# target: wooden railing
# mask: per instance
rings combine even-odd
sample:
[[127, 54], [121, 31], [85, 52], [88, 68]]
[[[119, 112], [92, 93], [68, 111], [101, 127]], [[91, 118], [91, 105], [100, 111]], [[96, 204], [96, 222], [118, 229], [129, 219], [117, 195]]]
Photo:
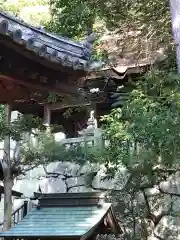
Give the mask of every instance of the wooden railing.
[[[12, 226], [13, 226], [23, 219], [27, 214], [28, 210], [28, 201], [24, 201], [24, 203], [17, 209], [12, 213]], [[0, 229], [1, 231], [3, 227], [3, 223], [4, 222], [0, 223]]]
[[22, 205], [12, 213], [12, 224], [14, 225], [16, 224], [26, 216], [28, 211], [28, 201], [24, 201], [23, 205]]
[[68, 148], [72, 146], [76, 146], [78, 145], [82, 147], [90, 146], [95, 147], [95, 146], [98, 147], [103, 148], [108, 145], [108, 141], [104, 139], [100, 136], [100, 137], [91, 136], [87, 136], [85, 137], [71, 138], [63, 139], [61, 142], [61, 144], [63, 144], [68, 147]]
[[87, 145], [94, 146], [95, 144], [95, 140], [94, 136], [88, 136], [86, 137], [70, 138], [69, 138], [62, 140], [62, 144], [66, 145], [66, 146], [70, 145], [68, 146], [77, 145], [82, 145], [80, 146]]

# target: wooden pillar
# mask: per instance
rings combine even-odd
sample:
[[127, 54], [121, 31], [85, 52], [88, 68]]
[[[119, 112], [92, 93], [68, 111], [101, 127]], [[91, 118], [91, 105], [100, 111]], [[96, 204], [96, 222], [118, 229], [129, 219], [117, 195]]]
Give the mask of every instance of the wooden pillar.
[[28, 209], [28, 201], [24, 201], [23, 213], [23, 217], [25, 217], [27, 215]]
[[44, 123], [46, 126], [50, 126], [51, 122], [51, 111], [49, 105], [44, 105]]
[[93, 105], [94, 115], [96, 122], [96, 128], [98, 128], [97, 115], [97, 104], [95, 102]]

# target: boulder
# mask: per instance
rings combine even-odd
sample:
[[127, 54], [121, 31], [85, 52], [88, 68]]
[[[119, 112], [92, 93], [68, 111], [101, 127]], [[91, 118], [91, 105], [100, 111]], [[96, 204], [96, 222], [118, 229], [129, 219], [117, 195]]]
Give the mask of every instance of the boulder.
[[180, 217], [166, 216], [164, 216], [161, 220], [158, 225], [155, 229], [154, 234], [161, 239], [172, 240], [180, 240]]

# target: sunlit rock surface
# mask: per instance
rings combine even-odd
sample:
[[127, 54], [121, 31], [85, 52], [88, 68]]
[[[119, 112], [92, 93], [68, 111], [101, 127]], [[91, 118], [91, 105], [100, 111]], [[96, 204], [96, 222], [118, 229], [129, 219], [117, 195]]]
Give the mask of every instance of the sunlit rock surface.
[[173, 240], [179, 240], [180, 238], [180, 217], [166, 216], [164, 217], [163, 217], [158, 225], [155, 230], [155, 234], [156, 236], [162, 238], [160, 239]]

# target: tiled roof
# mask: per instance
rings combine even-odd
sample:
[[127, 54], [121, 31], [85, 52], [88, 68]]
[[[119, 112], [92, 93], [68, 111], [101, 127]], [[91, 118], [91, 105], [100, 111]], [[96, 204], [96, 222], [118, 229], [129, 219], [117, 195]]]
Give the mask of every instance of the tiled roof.
[[50, 61], [58, 63], [64, 66], [71, 67], [76, 70], [77, 69], [86, 69], [88, 66], [92, 51], [92, 44], [95, 39], [93, 35], [87, 37], [86, 41], [82, 42], [74, 42], [70, 39], [61, 37], [47, 32], [42, 29], [33, 27], [22, 21], [6, 13], [0, 12], [0, 36], [6, 36], [10, 38], [14, 43], [21, 45], [28, 50], [36, 53], [38, 57], [43, 57]]
[[30, 213], [25, 216], [25, 218], [16, 225], [9, 230], [5, 232], [0, 234], [0, 237], [9, 237], [7, 236], [16, 237], [21, 237], [36, 236], [41, 237], [46, 236], [73, 237], [78, 237], [82, 236], [86, 234], [94, 228], [103, 218], [111, 207], [111, 203], [104, 203], [100, 206], [96, 206], [62, 207], [49, 207], [37, 209], [33, 209]]
[[43, 194], [33, 193], [37, 196], [38, 194], [39, 203], [40, 207], [48, 207], [74, 206], [90, 206], [95, 205], [95, 206], [99, 204], [99, 202], [104, 201], [104, 194], [101, 192], [79, 192], [75, 193], [49, 193]]

